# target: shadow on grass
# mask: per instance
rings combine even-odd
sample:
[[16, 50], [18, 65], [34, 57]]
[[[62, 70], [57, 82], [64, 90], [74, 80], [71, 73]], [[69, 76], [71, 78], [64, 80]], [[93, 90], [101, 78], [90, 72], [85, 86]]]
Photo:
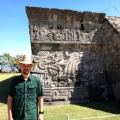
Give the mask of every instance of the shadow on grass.
[[85, 103], [79, 104], [75, 104], [83, 107], [85, 107], [93, 109], [102, 111], [114, 114], [120, 114], [120, 101], [110, 100], [112, 101], [108, 101], [94, 102]]
[[5, 80], [0, 82], [0, 103], [2, 103], [6, 104], [7, 103], [7, 99], [8, 89], [12, 78], [16, 77], [14, 76], [12, 77], [11, 77], [7, 79], [5, 79]]

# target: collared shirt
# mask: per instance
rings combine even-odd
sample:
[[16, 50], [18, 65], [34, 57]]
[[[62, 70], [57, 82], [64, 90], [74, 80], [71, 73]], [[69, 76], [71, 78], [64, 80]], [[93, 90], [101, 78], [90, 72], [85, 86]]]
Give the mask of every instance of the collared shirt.
[[38, 98], [39, 96], [43, 96], [44, 94], [42, 87], [42, 83], [41, 83], [39, 78], [35, 76], [31, 75], [30, 75], [28, 80], [26, 82], [24, 79], [22, 75], [21, 75], [19, 76], [18, 76], [12, 79], [9, 89], [8, 95], [12, 97], [13, 99], [13, 109], [12, 111], [13, 115], [13, 119], [16, 120], [37, 120], [38, 114], [38, 104], [37, 106]]

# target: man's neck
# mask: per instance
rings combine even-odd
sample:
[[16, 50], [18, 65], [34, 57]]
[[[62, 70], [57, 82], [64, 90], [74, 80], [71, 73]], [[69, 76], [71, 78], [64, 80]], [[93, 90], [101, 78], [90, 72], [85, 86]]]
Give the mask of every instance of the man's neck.
[[22, 73], [22, 75], [25, 81], [26, 80], [27, 82], [28, 79], [30, 74], [26, 75]]

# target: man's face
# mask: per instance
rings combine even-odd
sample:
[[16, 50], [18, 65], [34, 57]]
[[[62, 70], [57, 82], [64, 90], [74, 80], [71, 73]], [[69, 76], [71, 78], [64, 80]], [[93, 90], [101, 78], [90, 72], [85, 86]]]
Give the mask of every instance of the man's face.
[[24, 75], [28, 75], [30, 73], [32, 66], [31, 64], [20, 64], [20, 66], [21, 70]]

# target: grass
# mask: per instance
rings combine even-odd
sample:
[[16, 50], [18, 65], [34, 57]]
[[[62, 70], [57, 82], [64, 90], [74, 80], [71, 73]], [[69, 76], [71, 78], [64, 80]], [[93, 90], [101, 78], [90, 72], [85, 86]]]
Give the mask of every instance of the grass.
[[[70, 118], [70, 119], [85, 118], [95, 117], [102, 116], [107, 116], [111, 115], [118, 114], [120, 113], [120, 109], [119, 111], [120, 106], [118, 102], [108, 101], [110, 102], [103, 102], [89, 103], [85, 103], [77, 105], [70, 104], [70, 105], [53, 106], [45, 106], [45, 120], [66, 120], [66, 114], [69, 114]], [[104, 118], [102, 118], [96, 119], [99, 120], [120, 120], [120, 117], [118, 116], [116, 117], [111, 117], [102, 119]], [[94, 120], [96, 120], [95, 118]]]
[[[105, 101], [107, 102], [102, 102], [88, 103], [84, 103], [76, 105], [74, 104], [64, 105], [44, 106], [44, 110], [45, 112], [44, 116], [44, 120], [66, 120], [66, 115], [69, 114], [70, 118], [70, 120], [84, 120], [79, 118], [86, 118], [102, 116], [107, 116], [116, 114], [120, 114], [120, 105], [119, 101]], [[12, 74], [5, 73], [7, 74], [0, 73], [0, 120], [7, 120], [7, 107], [6, 103], [7, 97], [7, 91], [10, 81], [12, 77], [18, 75], [18, 72], [17, 74], [11, 73]], [[99, 118], [95, 118], [87, 119], [88, 120], [120, 120], [120, 116], [110, 116], [112, 117]], [[77, 119], [78, 118], [80, 119]]]

